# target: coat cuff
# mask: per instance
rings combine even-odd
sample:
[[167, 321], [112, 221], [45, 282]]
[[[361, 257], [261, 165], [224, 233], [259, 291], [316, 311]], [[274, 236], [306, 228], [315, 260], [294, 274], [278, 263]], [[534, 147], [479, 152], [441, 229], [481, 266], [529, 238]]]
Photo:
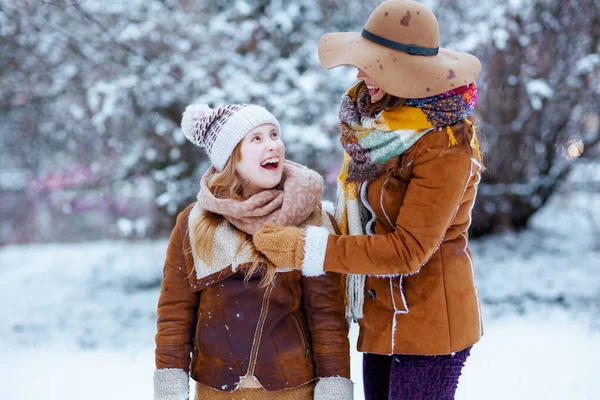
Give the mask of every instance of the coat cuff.
[[187, 373], [183, 369], [169, 368], [159, 369], [154, 371], [154, 400], [189, 400], [189, 378]]
[[353, 382], [349, 379], [341, 377], [328, 377], [324, 378], [320, 378], [319, 382], [316, 384], [314, 392], [314, 400], [353, 400]]
[[324, 267], [325, 255], [327, 247], [327, 243], [329, 235], [329, 231], [325, 227], [309, 226], [305, 229], [304, 248], [304, 257], [302, 265], [302, 274], [305, 276], [312, 277], [319, 276], [324, 274]]

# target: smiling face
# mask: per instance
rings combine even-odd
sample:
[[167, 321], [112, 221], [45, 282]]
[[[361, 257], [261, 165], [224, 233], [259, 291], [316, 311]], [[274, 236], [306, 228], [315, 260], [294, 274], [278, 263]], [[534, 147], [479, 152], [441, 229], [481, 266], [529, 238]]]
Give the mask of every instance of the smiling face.
[[363, 81], [367, 86], [368, 91], [371, 98], [371, 103], [375, 103], [382, 99], [386, 94], [386, 92], [379, 88], [373, 79], [372, 79], [363, 71], [359, 69], [357, 76], [357, 79]]
[[278, 185], [282, 179], [283, 167], [285, 156], [285, 147], [280, 138], [280, 134], [275, 126], [271, 124], [264, 124], [255, 128], [247, 134], [241, 142], [241, 161], [236, 164], [235, 169], [237, 173], [243, 180], [245, 184], [243, 190], [243, 197], [247, 198], [265, 189], [271, 189]]

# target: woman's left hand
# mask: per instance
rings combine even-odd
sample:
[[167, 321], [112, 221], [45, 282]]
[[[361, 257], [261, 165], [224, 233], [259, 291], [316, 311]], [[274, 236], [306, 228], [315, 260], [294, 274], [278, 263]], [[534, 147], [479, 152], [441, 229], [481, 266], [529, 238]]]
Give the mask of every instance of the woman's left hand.
[[302, 268], [302, 264], [304, 257], [304, 238], [305, 234], [304, 229], [293, 227], [285, 227], [266, 224], [264, 228], [254, 233], [253, 240], [256, 249], [265, 255], [272, 263], [281, 268], [292, 267], [299, 270]]

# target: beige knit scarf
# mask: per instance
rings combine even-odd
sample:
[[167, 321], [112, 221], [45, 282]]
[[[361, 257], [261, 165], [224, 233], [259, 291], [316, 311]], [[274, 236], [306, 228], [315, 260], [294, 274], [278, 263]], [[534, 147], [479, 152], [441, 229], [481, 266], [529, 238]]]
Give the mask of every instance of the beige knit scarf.
[[200, 190], [197, 196], [198, 203], [202, 209], [209, 211], [222, 216], [238, 229], [248, 234], [252, 234], [263, 227], [266, 222], [279, 226], [297, 226], [309, 217], [319, 203], [322, 194], [323, 180], [318, 173], [304, 166], [285, 160], [283, 170], [283, 189], [271, 189], [260, 192], [243, 201], [216, 198], [207, 186], [208, 181], [217, 171], [213, 166], [201, 177]]

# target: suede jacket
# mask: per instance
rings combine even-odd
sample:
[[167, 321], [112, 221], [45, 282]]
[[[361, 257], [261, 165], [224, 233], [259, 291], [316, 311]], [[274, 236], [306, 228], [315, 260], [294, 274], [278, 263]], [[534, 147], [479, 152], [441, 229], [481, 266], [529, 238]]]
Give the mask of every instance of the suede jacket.
[[[244, 269], [251, 265], [250, 253], [243, 250], [238, 252], [238, 240], [233, 226], [224, 220], [215, 233], [213, 263], [207, 266], [189, 250], [193, 235], [192, 222], [201, 211], [197, 204], [192, 204], [178, 216], [168, 247], [164, 270], [164, 278], [159, 299], [156, 344], [156, 368], [161, 374], [155, 381], [155, 392], [170, 393], [187, 390], [188, 373], [196, 381], [220, 391], [230, 392], [236, 389], [243, 378], [256, 380], [268, 391], [277, 391], [300, 386], [317, 378], [332, 377], [350, 378], [348, 324], [345, 317], [344, 288], [341, 275], [337, 273], [328, 273], [319, 277], [307, 278], [291, 268], [277, 270], [272, 286], [259, 287], [262, 274], [256, 272], [246, 284]], [[333, 232], [332, 218], [318, 207], [305, 223], [318, 224]]]
[[[317, 275], [321, 270], [345, 273], [366, 274], [364, 293], [363, 318], [359, 319], [360, 331], [358, 351], [382, 354], [440, 355], [460, 351], [476, 343], [483, 334], [478, 296], [474, 281], [473, 263], [468, 246], [468, 230], [481, 172], [481, 159], [468, 142], [450, 146], [446, 132], [436, 130], [426, 134], [401, 156], [399, 165], [393, 174], [400, 180], [398, 185], [392, 184], [382, 175], [366, 183], [366, 195], [361, 198], [367, 209], [371, 209], [375, 219], [373, 235], [346, 236], [327, 234], [321, 249], [325, 257], [324, 265], [314, 266], [315, 270], [303, 272], [308, 275]], [[307, 243], [316, 240], [307, 235]]]

